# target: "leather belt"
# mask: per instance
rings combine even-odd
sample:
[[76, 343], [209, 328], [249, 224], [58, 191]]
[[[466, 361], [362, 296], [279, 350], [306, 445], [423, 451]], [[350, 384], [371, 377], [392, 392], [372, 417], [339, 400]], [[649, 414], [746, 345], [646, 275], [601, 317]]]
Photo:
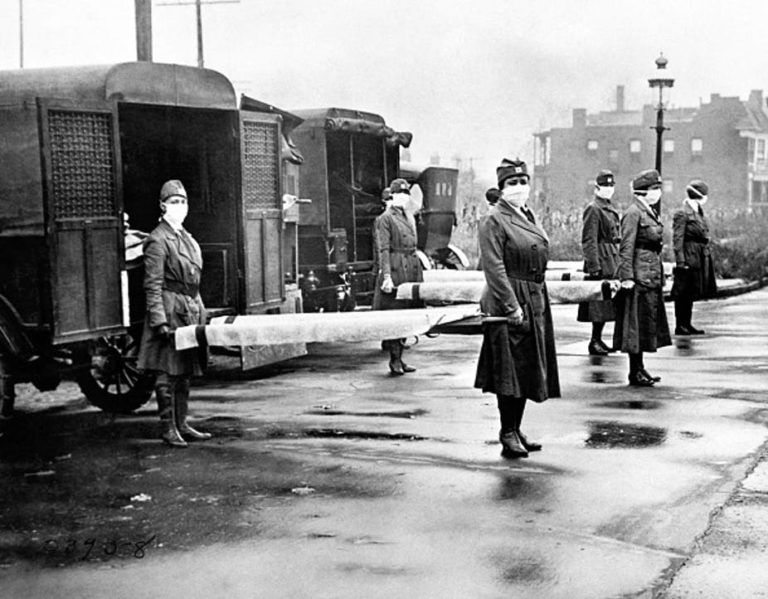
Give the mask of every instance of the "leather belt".
[[635, 247], [637, 249], [644, 249], [650, 251], [657, 252], [655, 253], [660, 253], [662, 249], [662, 242], [636, 242]]
[[163, 285], [163, 289], [182, 294], [192, 298], [196, 298], [199, 292], [199, 286], [189, 285], [176, 281], [170, 281], [166, 280]]

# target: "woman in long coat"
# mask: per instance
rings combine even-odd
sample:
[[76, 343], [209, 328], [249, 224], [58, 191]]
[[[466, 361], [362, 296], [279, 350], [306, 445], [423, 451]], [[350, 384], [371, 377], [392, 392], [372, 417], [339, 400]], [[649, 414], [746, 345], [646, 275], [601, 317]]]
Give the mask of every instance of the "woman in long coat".
[[[412, 302], [396, 299], [396, 289], [399, 284], [407, 282], [423, 282], [422, 266], [417, 254], [417, 231], [414, 216], [419, 207], [410, 199], [410, 185], [403, 179], [394, 179], [390, 185], [392, 202], [388, 209], [377, 218], [374, 232], [378, 257], [378, 269], [374, 295], [373, 308], [380, 310], [405, 309], [413, 306]], [[390, 354], [389, 364], [390, 374], [398, 376], [416, 369], [404, 363], [402, 357], [405, 339], [387, 339], [381, 344]]]
[[528, 439], [521, 431], [521, 424], [527, 400], [542, 402], [551, 397], [559, 397], [560, 393], [551, 310], [544, 278], [548, 260], [549, 238], [526, 205], [529, 192], [529, 176], [524, 162], [504, 159], [496, 171], [501, 196], [480, 225], [479, 238], [482, 266], [486, 281], [480, 304], [482, 312], [489, 316], [506, 317], [506, 322], [485, 323], [475, 383], [482, 391], [496, 394], [501, 424], [499, 438], [502, 445], [502, 456], [509, 458], [526, 457], [530, 451], [541, 450], [541, 445]]
[[161, 220], [144, 242], [143, 250], [145, 267], [144, 286], [146, 297], [146, 314], [137, 367], [143, 370], [156, 372], [158, 376], [155, 388], [162, 431], [161, 437], [168, 444], [177, 447], [187, 447], [184, 437], [191, 440], [209, 440], [212, 435], [194, 429], [187, 421], [190, 377], [202, 375], [206, 360], [206, 353], [198, 349], [176, 351], [173, 345], [173, 331], [180, 326], [206, 324], [206, 313], [199, 291], [202, 269], [202, 259], [199, 245], [182, 226], [187, 213], [187, 193], [179, 180], [170, 180], [163, 185], [160, 194]]
[[652, 386], [661, 379], [651, 375], [644, 367], [643, 352], [654, 352], [660, 347], [670, 345], [671, 341], [663, 297], [663, 285], [664, 277], [661, 257], [663, 226], [654, 209], [661, 197], [661, 178], [657, 171], [652, 169], [641, 172], [632, 182], [634, 199], [621, 218], [621, 240], [619, 254], [618, 276], [621, 282], [621, 289], [616, 298], [616, 325], [614, 331], [614, 347], [629, 355], [629, 384], [633, 386]]
[[681, 209], [675, 212], [673, 219], [673, 242], [676, 264], [672, 295], [675, 303], [676, 335], [695, 335], [704, 334], [703, 330], [695, 328], [691, 323], [693, 304], [695, 300], [711, 297], [716, 293], [716, 284], [714, 267], [709, 245], [710, 239], [708, 222], [704, 214], [703, 207], [707, 200], [709, 190], [707, 184], [700, 180], [692, 180], [686, 188], [687, 197]]
[[[596, 280], [615, 277], [618, 261], [620, 234], [620, 215], [610, 202], [615, 189], [614, 175], [608, 170], [603, 170], [596, 176], [595, 197], [586, 207], [583, 214], [582, 245], [584, 260], [584, 271], [590, 279]], [[610, 299], [585, 302], [579, 304], [577, 315], [578, 322], [592, 322], [592, 333], [588, 348], [589, 355], [606, 355], [612, 350], [601, 340], [605, 322], [615, 321], [614, 303]]]

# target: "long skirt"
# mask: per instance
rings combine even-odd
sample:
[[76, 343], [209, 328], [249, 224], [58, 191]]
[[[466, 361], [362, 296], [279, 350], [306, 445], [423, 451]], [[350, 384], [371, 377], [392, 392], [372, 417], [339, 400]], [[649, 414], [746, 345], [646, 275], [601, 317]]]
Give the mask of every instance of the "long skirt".
[[483, 342], [478, 362], [476, 377], [474, 386], [486, 392], [543, 402], [550, 397], [560, 397], [559, 376], [556, 355], [551, 312], [547, 301], [542, 312], [536, 314], [530, 305], [524, 307], [526, 320], [529, 324], [527, 331], [511, 328], [505, 323], [484, 324]]
[[676, 299], [687, 300], [691, 301], [715, 297], [717, 288], [713, 262], [710, 255], [706, 255], [701, 257], [702, 267], [692, 267], [685, 269], [675, 267], [673, 274], [673, 284], [671, 292], [671, 298]]
[[607, 322], [616, 320], [615, 308], [613, 300], [599, 300], [595, 301], [580, 302], [578, 306], [577, 317], [577, 322]]
[[636, 284], [632, 290], [621, 290], [615, 298], [616, 322], [614, 329], [613, 347], [625, 353], [654, 352], [661, 347], [671, 345], [671, 337], [661, 288], [651, 288]]

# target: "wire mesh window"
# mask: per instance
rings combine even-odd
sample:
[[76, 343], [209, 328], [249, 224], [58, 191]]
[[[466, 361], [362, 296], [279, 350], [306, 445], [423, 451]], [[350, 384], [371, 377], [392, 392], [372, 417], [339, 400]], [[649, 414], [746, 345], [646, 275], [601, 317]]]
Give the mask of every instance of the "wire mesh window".
[[52, 187], [54, 214], [56, 219], [94, 217], [115, 215], [115, 188], [114, 171], [115, 159], [112, 138], [112, 115], [107, 113], [92, 113], [50, 110], [48, 117], [51, 153]]
[[282, 201], [279, 197], [277, 127], [274, 123], [243, 122], [243, 200], [247, 209], [268, 209], [281, 208]]

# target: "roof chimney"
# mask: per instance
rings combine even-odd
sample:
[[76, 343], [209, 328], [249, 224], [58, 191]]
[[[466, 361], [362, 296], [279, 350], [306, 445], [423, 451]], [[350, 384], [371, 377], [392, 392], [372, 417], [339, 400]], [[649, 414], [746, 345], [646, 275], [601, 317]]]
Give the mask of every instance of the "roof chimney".
[[625, 89], [623, 85], [618, 85], [616, 89], [616, 112], [625, 112]]
[[573, 111], [573, 128], [585, 128], [587, 119], [587, 112], [585, 108], [574, 108]]
[[758, 109], [761, 109], [763, 106], [763, 94], [762, 90], [751, 90], [749, 98], [749, 104], [753, 106]]

